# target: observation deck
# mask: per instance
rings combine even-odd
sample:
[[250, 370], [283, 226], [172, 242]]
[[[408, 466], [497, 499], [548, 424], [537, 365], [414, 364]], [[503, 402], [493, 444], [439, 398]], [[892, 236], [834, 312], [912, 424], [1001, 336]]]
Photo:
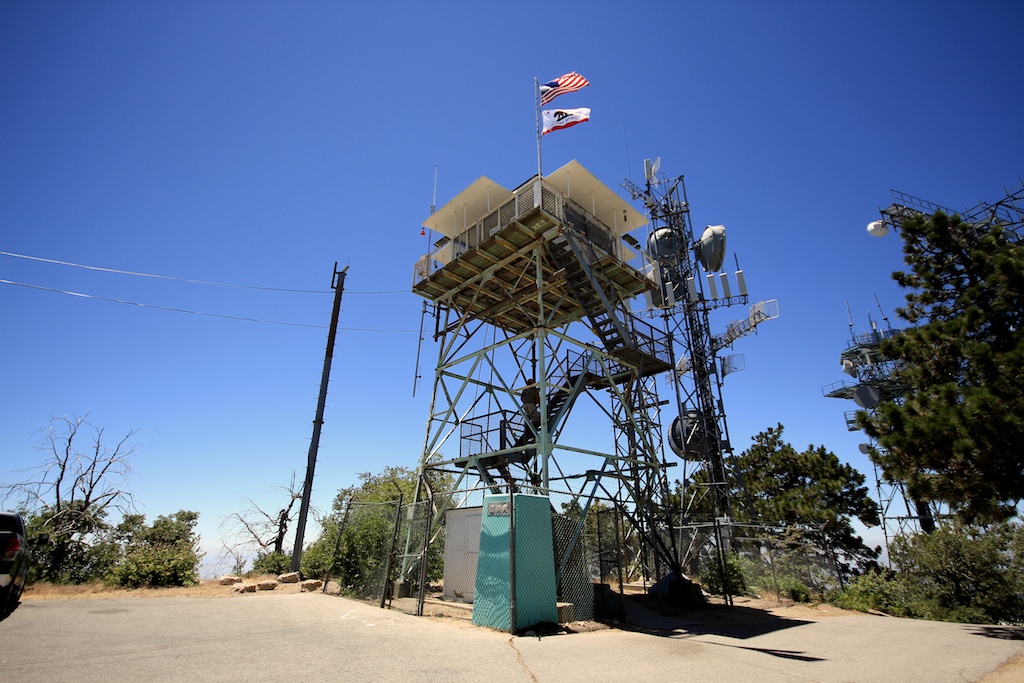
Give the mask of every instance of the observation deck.
[[482, 176], [422, 224], [440, 235], [433, 252], [425, 255], [416, 262], [413, 291], [429, 300], [447, 305], [463, 314], [463, 322], [480, 319], [515, 334], [540, 326], [554, 327], [580, 320], [592, 312], [596, 302], [568, 278], [565, 258], [567, 241], [576, 245], [595, 284], [612, 307], [653, 288], [653, 283], [640, 271], [626, 263], [638, 255], [623, 238], [629, 232], [646, 224], [646, 219], [575, 160], [542, 179], [534, 176], [512, 192]]

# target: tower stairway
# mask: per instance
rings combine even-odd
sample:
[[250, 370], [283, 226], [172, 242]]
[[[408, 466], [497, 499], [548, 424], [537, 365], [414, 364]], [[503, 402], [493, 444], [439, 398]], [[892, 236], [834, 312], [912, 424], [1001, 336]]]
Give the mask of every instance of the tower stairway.
[[585, 238], [575, 235], [571, 229], [565, 229], [560, 236], [551, 242], [549, 253], [553, 261], [563, 272], [570, 290], [584, 311], [594, 332], [598, 336], [607, 352], [611, 355], [629, 345], [630, 336], [629, 330], [617, 314], [616, 307], [605, 292], [607, 285], [602, 286], [599, 275], [591, 265], [597, 261], [592, 245]]
[[[560, 388], [555, 391], [549, 392], [547, 396], [547, 425], [553, 441], [557, 438], [558, 431], [572, 407], [592, 376], [585, 368], [573, 374], [573, 368], [568, 369], [559, 377], [555, 377], [553, 382], [549, 382], [549, 386], [553, 384]], [[522, 433], [515, 443], [514, 447], [523, 446], [534, 441], [534, 432], [525, 423]]]
[[[474, 466], [489, 483], [493, 492], [500, 492], [494, 487], [498, 478], [513, 486], [510, 465], [521, 465], [529, 470], [529, 464], [537, 455], [535, 444], [540, 424], [531, 427], [524, 411], [501, 410], [497, 412], [470, 418], [463, 422], [462, 449], [464, 457], [454, 460], [453, 464], [460, 467]], [[547, 393], [547, 428], [552, 441], [556, 440], [561, 427], [576, 400], [597, 378], [582, 362], [559, 364], [546, 385], [555, 388]]]
[[666, 371], [671, 367], [668, 351], [668, 342], [651, 326], [646, 336], [637, 329], [640, 324], [619, 301], [614, 285], [604, 276], [593, 244], [585, 237], [567, 227], [549, 243], [548, 253], [552, 261], [563, 273], [570, 291], [583, 310], [591, 328], [608, 354], [640, 369], [643, 376]]

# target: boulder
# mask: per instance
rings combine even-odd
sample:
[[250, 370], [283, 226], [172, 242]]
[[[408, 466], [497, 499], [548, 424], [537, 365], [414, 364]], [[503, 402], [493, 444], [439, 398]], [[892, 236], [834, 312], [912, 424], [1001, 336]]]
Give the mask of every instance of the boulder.
[[256, 584], [257, 589], [261, 591], [268, 591], [273, 590], [279, 585], [277, 580], [269, 579], [267, 580], [261, 581]]
[[278, 576], [277, 579], [280, 583], [297, 583], [300, 581], [300, 577], [299, 572], [291, 572], [289, 573], [285, 573]]
[[323, 585], [323, 581], [316, 579], [310, 579], [301, 582], [300, 588], [300, 592], [313, 592], [321, 589]]
[[256, 591], [256, 585], [254, 584], [237, 583], [237, 584], [232, 585], [231, 590], [233, 592], [241, 593], [254, 592]]
[[238, 584], [243, 580], [240, 577], [232, 575], [224, 575], [219, 580], [219, 585], [227, 585]]

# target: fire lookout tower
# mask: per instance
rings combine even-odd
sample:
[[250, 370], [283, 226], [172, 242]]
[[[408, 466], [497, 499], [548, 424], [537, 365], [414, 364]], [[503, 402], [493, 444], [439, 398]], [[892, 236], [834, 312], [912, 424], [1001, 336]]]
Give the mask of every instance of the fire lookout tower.
[[[433, 511], [435, 526], [449, 507], [490, 506], [489, 500], [536, 496], [554, 513], [571, 512], [553, 534], [554, 573], [560, 599], [566, 599], [565, 575], [572, 570], [588, 510], [613, 508], [628, 521], [628, 532], [638, 539], [636, 556], [630, 559], [650, 578], [670, 573], [683, 579], [678, 532], [679, 503], [671, 504], [668, 470], [678, 463], [666, 461], [660, 408], [680, 400], [659, 400], [656, 378], [677, 368], [671, 323], [656, 327], [631, 310], [631, 301], [642, 295], [664, 299], [664, 287], [639, 241], [629, 233], [647, 225], [648, 219], [574, 160], [547, 176], [534, 176], [512, 191], [482, 176], [422, 223], [437, 236], [433, 251], [416, 261], [413, 290], [431, 303], [438, 354], [420, 469], [420, 499], [443, 500]], [[444, 473], [456, 490], [437, 497], [430, 491], [431, 473]], [[755, 321], [726, 340], [706, 339], [713, 365], [715, 352], [755, 326]], [[414, 564], [417, 553], [406, 545], [406, 568]]]

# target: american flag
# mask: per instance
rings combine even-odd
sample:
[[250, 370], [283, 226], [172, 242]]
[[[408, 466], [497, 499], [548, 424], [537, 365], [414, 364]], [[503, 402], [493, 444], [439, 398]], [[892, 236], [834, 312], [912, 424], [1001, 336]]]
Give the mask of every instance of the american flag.
[[577, 91], [590, 84], [585, 78], [575, 72], [571, 72], [556, 79], [546, 83], [540, 86], [541, 97], [540, 102], [543, 105], [548, 103], [560, 95]]

